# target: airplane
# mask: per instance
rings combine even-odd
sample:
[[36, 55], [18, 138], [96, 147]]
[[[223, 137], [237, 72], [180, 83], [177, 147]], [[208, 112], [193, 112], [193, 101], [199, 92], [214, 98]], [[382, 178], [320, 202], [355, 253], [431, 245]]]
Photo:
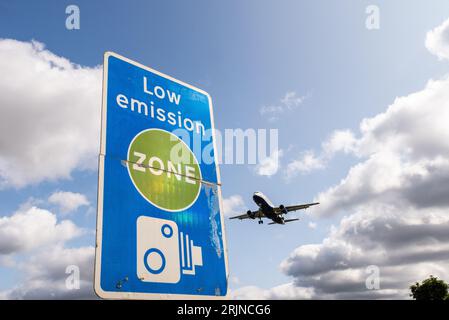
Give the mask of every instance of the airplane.
[[259, 208], [258, 210], [254, 211], [249, 210], [244, 214], [232, 217], [229, 219], [240, 219], [238, 220], [247, 219], [259, 219], [258, 223], [263, 224], [262, 218], [268, 218], [272, 220], [272, 222], [268, 223], [269, 225], [274, 224], [285, 224], [285, 223], [299, 220], [298, 218], [292, 219], [284, 219], [283, 215], [289, 212], [308, 208], [311, 206], [318, 205], [318, 202], [314, 203], [303, 204], [288, 206], [281, 205], [276, 208], [269, 199], [261, 192], [255, 192], [253, 195], [253, 199]]

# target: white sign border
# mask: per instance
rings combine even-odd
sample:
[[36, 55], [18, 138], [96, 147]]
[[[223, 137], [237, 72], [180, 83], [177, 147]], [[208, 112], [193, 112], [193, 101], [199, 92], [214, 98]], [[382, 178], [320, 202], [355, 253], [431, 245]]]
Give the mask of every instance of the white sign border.
[[[217, 156], [215, 133], [215, 126], [212, 102], [210, 95], [206, 92], [200, 89], [169, 76], [113, 52], [108, 51], [104, 53], [103, 72], [102, 106], [101, 117], [100, 149], [99, 160], [97, 206], [96, 239], [94, 274], [94, 291], [99, 298], [110, 299], [163, 300], [193, 300], [197, 299], [202, 300], [208, 299], [219, 300], [225, 300], [230, 298], [229, 293], [229, 278], [228, 255], [225, 226], [224, 221], [221, 187], [221, 179]], [[215, 153], [214, 154], [217, 178], [217, 184], [222, 232], [223, 252], [225, 260], [226, 284], [226, 295], [222, 296], [208, 295], [165, 294], [134, 292], [104, 291], [101, 287], [101, 268], [103, 217], [104, 163], [106, 152], [106, 130], [107, 108], [107, 90], [108, 68], [108, 61], [111, 56], [175, 82], [203, 94], [208, 98], [211, 121], [212, 136]]]

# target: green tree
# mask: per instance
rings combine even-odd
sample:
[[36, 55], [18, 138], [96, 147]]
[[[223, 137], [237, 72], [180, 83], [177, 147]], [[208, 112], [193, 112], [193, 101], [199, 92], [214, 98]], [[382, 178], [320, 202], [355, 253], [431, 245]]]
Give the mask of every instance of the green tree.
[[417, 282], [414, 285], [410, 286], [411, 293], [410, 295], [413, 299], [418, 300], [444, 300], [449, 298], [448, 290], [449, 286], [444, 280], [440, 280], [436, 277], [431, 275], [428, 279], [423, 280], [421, 283]]

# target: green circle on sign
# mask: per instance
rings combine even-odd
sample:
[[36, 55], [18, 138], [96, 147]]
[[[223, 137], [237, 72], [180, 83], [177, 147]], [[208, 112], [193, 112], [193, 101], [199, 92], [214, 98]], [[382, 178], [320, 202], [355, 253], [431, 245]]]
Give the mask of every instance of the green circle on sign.
[[128, 161], [127, 166], [130, 177], [135, 187], [144, 198], [152, 204], [161, 209], [168, 211], [180, 211], [188, 208], [195, 202], [199, 194], [201, 185], [201, 169], [195, 156], [188, 146], [179, 138], [175, 135], [167, 131], [159, 129], [148, 129], [137, 134], [131, 142], [128, 151]]

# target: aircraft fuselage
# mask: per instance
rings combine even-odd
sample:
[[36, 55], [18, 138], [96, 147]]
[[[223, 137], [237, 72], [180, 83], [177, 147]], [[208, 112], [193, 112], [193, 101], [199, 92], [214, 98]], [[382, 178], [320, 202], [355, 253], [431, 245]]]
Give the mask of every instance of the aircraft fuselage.
[[273, 204], [271, 202], [266, 196], [259, 192], [255, 192], [253, 196], [253, 199], [259, 208], [259, 209], [266, 217], [279, 224], [284, 224], [284, 222], [283, 218], [275, 213]]

